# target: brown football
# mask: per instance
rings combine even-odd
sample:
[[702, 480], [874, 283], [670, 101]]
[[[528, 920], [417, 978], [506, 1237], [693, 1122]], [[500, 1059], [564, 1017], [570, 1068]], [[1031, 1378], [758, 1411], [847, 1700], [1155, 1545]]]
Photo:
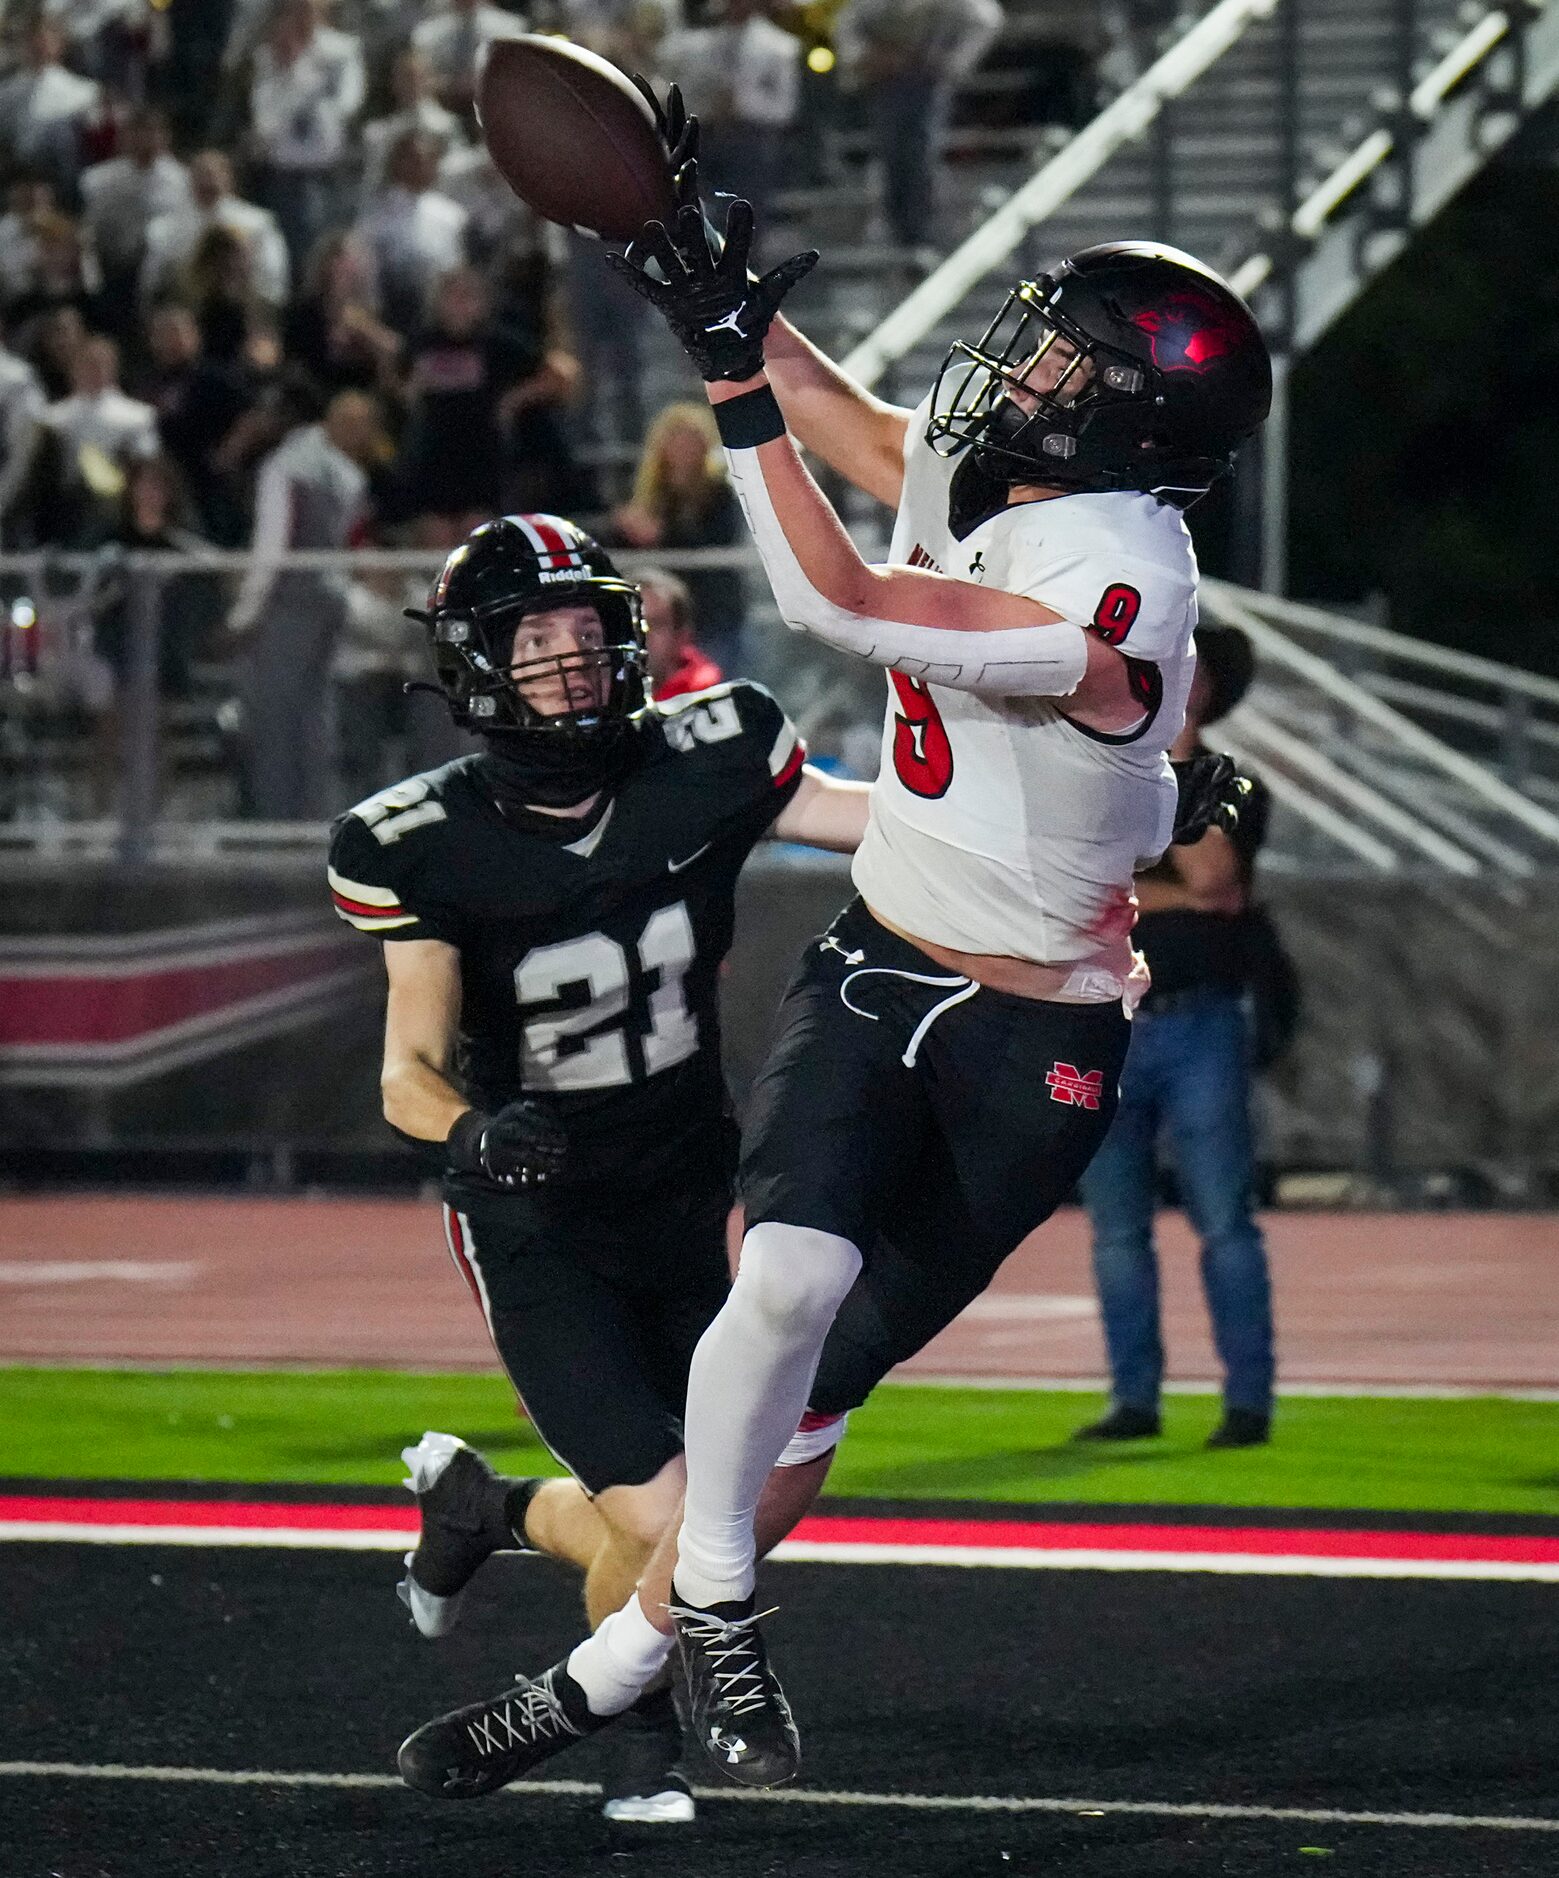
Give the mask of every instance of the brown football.
[[546, 220], [590, 230], [609, 240], [630, 242], [649, 219], [666, 219], [674, 210], [674, 185], [651, 111], [628, 79], [605, 59], [565, 40], [533, 34], [492, 43], [477, 88], [478, 117], [492, 160], [519, 197]]

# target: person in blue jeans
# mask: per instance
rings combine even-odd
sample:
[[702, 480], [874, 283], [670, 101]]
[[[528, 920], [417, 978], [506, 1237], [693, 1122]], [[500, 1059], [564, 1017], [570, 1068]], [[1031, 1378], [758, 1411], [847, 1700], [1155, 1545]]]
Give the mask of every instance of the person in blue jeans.
[[[1111, 1370], [1112, 1406], [1104, 1418], [1078, 1431], [1081, 1440], [1125, 1440], [1159, 1434], [1163, 1357], [1154, 1230], [1157, 1154], [1162, 1145], [1173, 1165], [1183, 1206], [1201, 1241], [1201, 1274], [1216, 1346], [1225, 1374], [1223, 1418], [1206, 1445], [1221, 1448], [1259, 1445], [1270, 1438], [1274, 1373], [1272, 1313], [1266, 1249], [1252, 1210], [1254, 1164], [1246, 994], [1254, 969], [1257, 923], [1249, 898], [1254, 860], [1266, 830], [1270, 796], [1254, 779], [1232, 834], [1214, 825], [1192, 846], [1175, 847], [1136, 883], [1141, 915], [1134, 937], [1148, 959], [1154, 984], [1136, 1014], [1115, 1121], [1079, 1184], [1093, 1233], [1093, 1262]], [[1203, 627], [1197, 632], [1198, 664], [1183, 732], [1170, 753], [1178, 761], [1203, 751], [1202, 730], [1236, 705], [1254, 675], [1250, 643], [1237, 628]]]

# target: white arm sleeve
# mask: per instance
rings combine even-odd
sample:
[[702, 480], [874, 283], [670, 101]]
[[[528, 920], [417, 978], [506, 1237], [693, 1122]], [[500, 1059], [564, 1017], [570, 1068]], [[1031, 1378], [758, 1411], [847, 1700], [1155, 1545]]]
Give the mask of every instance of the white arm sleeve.
[[728, 467], [785, 624], [872, 662], [924, 682], [959, 690], [1003, 696], [1062, 697], [1076, 689], [1087, 669], [1087, 644], [1081, 627], [1066, 621], [990, 631], [967, 631], [898, 622], [867, 616], [836, 605], [813, 586], [792, 549], [772, 504], [756, 449], [726, 450]]

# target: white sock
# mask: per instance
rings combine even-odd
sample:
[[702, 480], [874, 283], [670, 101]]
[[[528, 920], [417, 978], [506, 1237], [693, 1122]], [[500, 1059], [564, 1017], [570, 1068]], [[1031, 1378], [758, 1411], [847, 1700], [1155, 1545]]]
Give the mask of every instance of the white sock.
[[662, 1633], [646, 1618], [636, 1592], [620, 1610], [609, 1615], [590, 1637], [576, 1647], [567, 1659], [567, 1672], [584, 1691], [590, 1712], [603, 1717], [621, 1713], [635, 1702], [663, 1668], [673, 1648], [674, 1639]]
[[699, 1606], [746, 1598], [754, 1591], [753, 1521], [761, 1490], [804, 1413], [825, 1337], [862, 1264], [860, 1252], [849, 1240], [819, 1231], [769, 1222], [754, 1227], [745, 1236], [738, 1273], [730, 1297], [697, 1346], [690, 1371], [684, 1429], [688, 1484], [674, 1583], [677, 1595]]

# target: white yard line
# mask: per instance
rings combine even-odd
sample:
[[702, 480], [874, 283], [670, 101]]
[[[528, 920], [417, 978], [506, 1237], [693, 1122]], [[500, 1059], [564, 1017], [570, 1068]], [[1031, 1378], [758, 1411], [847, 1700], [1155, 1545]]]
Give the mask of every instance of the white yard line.
[[[1559, 1388], [1513, 1385], [1501, 1383], [1454, 1385], [1372, 1382], [1323, 1382], [1279, 1382], [1275, 1393], [1280, 1398], [1368, 1398], [1447, 1401], [1495, 1399], [1528, 1402], [1559, 1402]], [[919, 1372], [905, 1368], [887, 1377], [879, 1387], [895, 1386], [998, 1391], [1041, 1391], [1084, 1394], [1108, 1393], [1109, 1379], [1102, 1376], [1089, 1378]], [[1168, 1395], [1214, 1397], [1221, 1394], [1219, 1383], [1209, 1380], [1166, 1381], [1162, 1391]]]
[[[929, 1795], [795, 1789], [757, 1790], [723, 1786], [694, 1788], [700, 1800], [746, 1803], [989, 1814], [1069, 1814], [1083, 1816], [1128, 1815], [1218, 1820], [1261, 1820], [1445, 1830], [1488, 1830], [1559, 1834], [1559, 1818], [1441, 1813], [1411, 1813], [1204, 1803], [977, 1795]], [[17, 1760], [0, 1762], [0, 1777], [30, 1777], [297, 1788], [404, 1791], [402, 1781], [388, 1774], [353, 1774], [47, 1762]], [[504, 1791], [513, 1796], [583, 1797], [600, 1793], [595, 1783], [551, 1780], [516, 1783]]]

